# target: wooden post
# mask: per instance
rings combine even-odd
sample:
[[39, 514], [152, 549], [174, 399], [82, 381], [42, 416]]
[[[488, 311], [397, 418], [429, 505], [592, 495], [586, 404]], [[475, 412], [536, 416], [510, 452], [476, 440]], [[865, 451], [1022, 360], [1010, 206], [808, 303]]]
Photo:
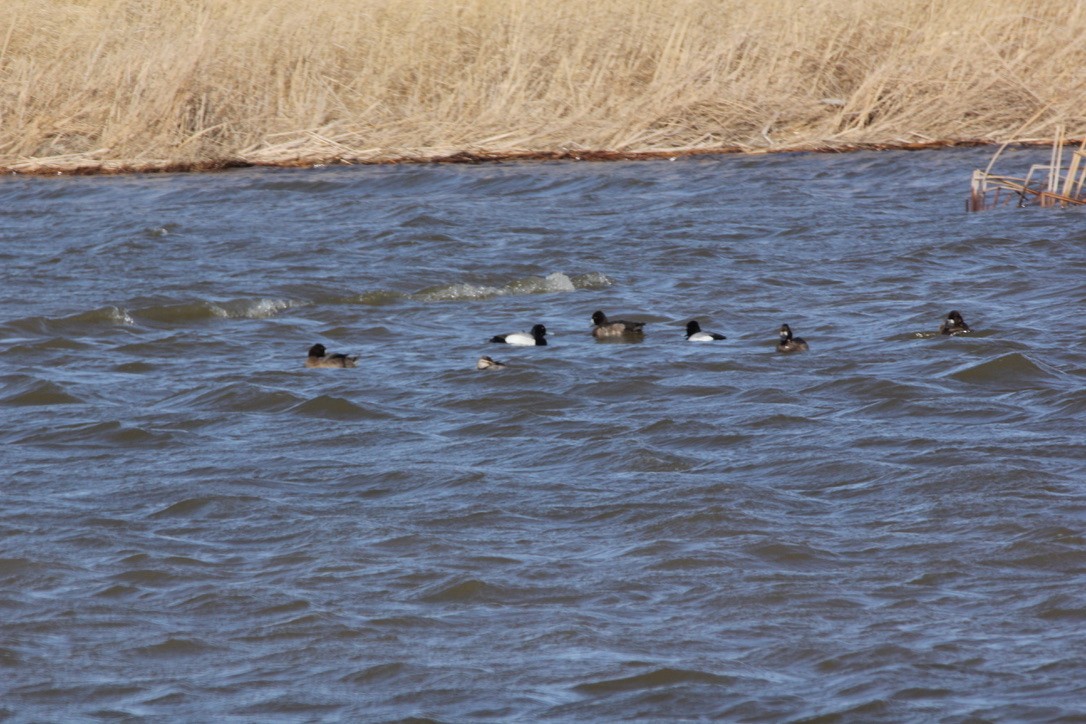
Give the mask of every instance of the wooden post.
[[968, 210], [973, 211], [980, 211], [984, 210], [984, 190], [986, 175], [983, 171], [976, 169], [973, 173], [971, 183], [971, 192]]
[[1077, 171], [1084, 154], [1084, 149], [1086, 149], [1086, 139], [1084, 139], [1078, 150], [1073, 151], [1062, 191], [1062, 196], [1076, 196], [1079, 194], [1073, 192], [1073, 188]]

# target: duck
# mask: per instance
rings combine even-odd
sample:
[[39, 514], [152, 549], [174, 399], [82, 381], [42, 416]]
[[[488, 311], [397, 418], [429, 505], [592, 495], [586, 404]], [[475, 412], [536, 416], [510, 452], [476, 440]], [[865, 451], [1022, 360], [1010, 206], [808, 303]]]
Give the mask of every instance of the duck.
[[798, 337], [794, 337], [791, 329], [788, 324], [782, 324], [779, 332], [780, 340], [776, 348], [776, 352], [787, 353], [801, 351], [808, 351], [809, 347], [805, 340]]
[[701, 330], [700, 325], [695, 319], [686, 324], [686, 337], [687, 341], [696, 342], [707, 342], [717, 340], [723, 340], [727, 338], [721, 334], [710, 332], [705, 332]]
[[546, 346], [547, 342], [545, 336], [547, 333], [546, 327], [542, 324], [536, 324], [531, 328], [530, 333], [519, 332], [507, 334], [497, 335], [491, 338], [488, 342], [495, 343], [501, 343], [519, 346]]
[[960, 312], [956, 310], [951, 310], [939, 330], [942, 335], [951, 335], [971, 331], [970, 327], [964, 320]]
[[340, 353], [327, 354], [326, 347], [322, 344], [318, 343], [313, 345], [308, 352], [308, 356], [305, 363], [305, 368], [355, 368], [358, 356], [350, 356]]
[[620, 320], [609, 320], [603, 311], [595, 311], [592, 316], [592, 321], [595, 326], [592, 333], [595, 338], [616, 338], [625, 336], [640, 337], [644, 335], [644, 322], [635, 322]]
[[506, 367], [505, 363], [495, 360], [488, 356], [481, 356], [477, 362], [476, 368], [479, 370], [484, 370], [501, 369]]

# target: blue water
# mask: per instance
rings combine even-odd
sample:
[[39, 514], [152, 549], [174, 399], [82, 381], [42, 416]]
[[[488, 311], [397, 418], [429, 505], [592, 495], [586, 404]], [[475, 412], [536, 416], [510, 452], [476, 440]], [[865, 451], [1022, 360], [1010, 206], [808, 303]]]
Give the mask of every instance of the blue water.
[[[1086, 218], [1081, 210], [1006, 209], [966, 215], [969, 171], [986, 165], [990, 149], [735, 157], [633, 163], [526, 163], [237, 171], [200, 175], [0, 179], [0, 435], [4, 464], [0, 532], [0, 714], [17, 721], [127, 719], [531, 721], [725, 718], [744, 721], [1073, 720], [1086, 711], [1086, 463], [1085, 436]], [[647, 323], [643, 342], [601, 343], [589, 334], [594, 310]], [[306, 350], [314, 343], [361, 357], [357, 370], [304, 369]], [[545, 348], [488, 344], [488, 338], [541, 323], [550, 331]], [[811, 345], [809, 353], [776, 354], [777, 328], [786, 322]], [[947, 311], [958, 308], [975, 331], [955, 338], [936, 334]], [[702, 345], [683, 341], [689, 319], [729, 339]], [[1025, 149], [1003, 157], [1012, 168], [1046, 160]], [[508, 364], [497, 372], [474, 369], [484, 353]]]

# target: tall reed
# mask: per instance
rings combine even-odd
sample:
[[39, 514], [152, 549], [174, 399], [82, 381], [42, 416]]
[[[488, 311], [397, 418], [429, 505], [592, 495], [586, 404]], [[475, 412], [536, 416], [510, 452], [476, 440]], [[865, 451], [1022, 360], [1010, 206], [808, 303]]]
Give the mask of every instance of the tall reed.
[[0, 166], [46, 167], [68, 159], [200, 163], [235, 160], [273, 163], [427, 157], [463, 151], [499, 153], [585, 149], [631, 152], [737, 147], [750, 150], [864, 143], [893, 145], [918, 141], [1001, 140], [1016, 132], [1045, 137], [1059, 120], [1073, 137], [1086, 135], [1086, 3], [1022, 0], [550, 0], [4, 0], [0, 5]]

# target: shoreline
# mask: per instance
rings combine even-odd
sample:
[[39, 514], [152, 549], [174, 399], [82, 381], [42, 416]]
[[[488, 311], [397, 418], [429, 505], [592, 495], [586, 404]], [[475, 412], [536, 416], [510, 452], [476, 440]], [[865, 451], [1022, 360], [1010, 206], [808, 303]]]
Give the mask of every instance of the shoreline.
[[480, 0], [436, 4], [427, 0], [322, 0], [304, 5], [243, 0], [194, 4], [163, 0], [86, 0], [64, 3], [6, 0], [0, 18], [0, 173], [70, 175], [219, 171], [231, 168], [559, 160], [617, 161], [713, 155], [941, 148], [1023, 140], [1049, 144], [1062, 126], [1070, 136], [1086, 136], [1080, 99], [1085, 95], [1086, 11], [1080, 5], [1007, 0], [909, 4], [884, 0], [829, 0], [802, 6], [734, 0], [609, 0], [599, 3]]
[[[646, 150], [642, 151], [574, 150], [505, 151], [463, 150], [450, 153], [382, 154], [355, 156], [348, 154], [300, 154], [296, 157], [276, 160], [233, 158], [196, 161], [161, 160], [135, 161], [92, 159], [83, 154], [26, 160], [14, 163], [0, 163], [0, 174], [11, 176], [83, 176], [170, 173], [212, 173], [244, 168], [312, 168], [332, 166], [441, 164], [475, 164], [532, 161], [567, 161], [606, 162], [654, 160], [723, 155], [763, 155], [783, 153], [846, 153], [868, 151], [913, 151], [960, 147], [998, 146], [1005, 142], [983, 139], [957, 139], [913, 142], [814, 143], [762, 148], [735, 145], [714, 148]], [[1053, 139], [1038, 138], [1006, 142], [1010, 146], [1026, 147], [1051, 146]], [[1068, 143], [1081, 143], [1083, 139], [1067, 139]]]

